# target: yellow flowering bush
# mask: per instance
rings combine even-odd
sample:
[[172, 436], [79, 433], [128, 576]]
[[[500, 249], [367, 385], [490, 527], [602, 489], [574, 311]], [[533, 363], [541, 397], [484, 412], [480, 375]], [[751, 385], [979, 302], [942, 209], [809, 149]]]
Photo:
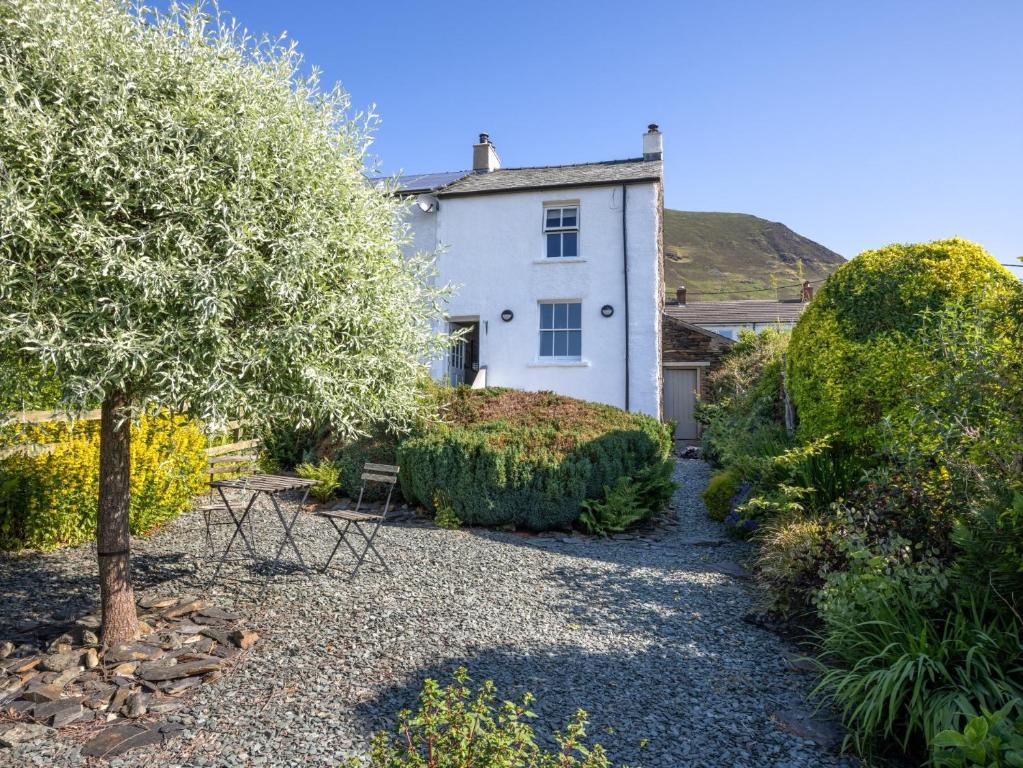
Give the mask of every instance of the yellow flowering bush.
[[[94, 537], [98, 502], [99, 422], [61, 423], [29, 426], [3, 436], [1, 448], [55, 443], [53, 450], [45, 453], [19, 453], [0, 459], [0, 549], [48, 549], [79, 544]], [[205, 484], [206, 438], [197, 424], [181, 416], [144, 415], [132, 426], [130, 526], [132, 534], [145, 534], [190, 508], [192, 498], [201, 492]]]

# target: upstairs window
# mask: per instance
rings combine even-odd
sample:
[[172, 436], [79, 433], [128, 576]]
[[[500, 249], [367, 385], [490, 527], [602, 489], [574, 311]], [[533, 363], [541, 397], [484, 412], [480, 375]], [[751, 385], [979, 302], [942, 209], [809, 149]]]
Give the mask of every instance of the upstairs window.
[[548, 207], [544, 209], [544, 230], [546, 241], [546, 257], [551, 258], [578, 258], [579, 211], [577, 206], [572, 207]]
[[539, 357], [547, 359], [580, 360], [581, 356], [581, 304], [577, 302], [540, 302]]

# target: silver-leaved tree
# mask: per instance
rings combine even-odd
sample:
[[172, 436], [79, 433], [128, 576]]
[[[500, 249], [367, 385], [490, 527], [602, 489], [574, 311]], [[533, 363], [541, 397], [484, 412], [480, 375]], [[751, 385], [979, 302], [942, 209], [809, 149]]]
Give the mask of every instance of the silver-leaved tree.
[[35, 359], [56, 373], [64, 392], [61, 407], [70, 412], [102, 404], [98, 540], [104, 640], [115, 642], [138, 634], [129, 558], [129, 425], [134, 414], [153, 406], [191, 414], [205, 422], [290, 420], [299, 425], [326, 418], [340, 434], [350, 434], [382, 420], [400, 424], [418, 416], [417, 381], [423, 372], [422, 362], [444, 342], [431, 331], [441, 297], [431, 285], [429, 259], [402, 258], [396, 199], [364, 181], [370, 119], [353, 115], [341, 89], [320, 90], [316, 76], [304, 77], [295, 47], [249, 37], [207, 8], [154, 13], [113, 0], [4, 0], [0, 9], [0, 351]]

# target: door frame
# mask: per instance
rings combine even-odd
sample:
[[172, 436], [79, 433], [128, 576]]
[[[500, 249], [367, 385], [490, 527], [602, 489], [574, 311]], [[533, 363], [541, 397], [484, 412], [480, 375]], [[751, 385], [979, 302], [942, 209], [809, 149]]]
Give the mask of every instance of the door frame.
[[[481, 322], [478, 315], [460, 315], [456, 316], [445, 316], [449, 333], [456, 326], [475, 326], [474, 332], [470, 334], [469, 349], [463, 351], [463, 355], [474, 363], [471, 368], [463, 366], [462, 371], [463, 375], [470, 370], [477, 372], [481, 366]], [[453, 383], [451, 379], [452, 369], [451, 365], [454, 346], [448, 352], [445, 363], [445, 378], [449, 383]], [[464, 380], [460, 383], [471, 386], [473, 382], [469, 380]]]

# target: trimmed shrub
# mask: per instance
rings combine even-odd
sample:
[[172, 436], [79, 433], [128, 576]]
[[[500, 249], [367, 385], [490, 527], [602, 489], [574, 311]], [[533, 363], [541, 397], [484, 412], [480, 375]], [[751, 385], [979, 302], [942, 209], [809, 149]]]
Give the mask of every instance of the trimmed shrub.
[[[355, 499], [362, 488], [361, 476], [366, 462], [396, 465], [397, 439], [393, 436], [382, 432], [346, 444], [336, 451], [336, 462], [341, 472], [340, 481], [342, 492]], [[363, 497], [367, 501], [383, 500], [387, 493], [387, 487], [378, 483], [367, 483]]]
[[[57, 443], [54, 451], [34, 455], [16, 454], [0, 460], [0, 549], [13, 550], [25, 548], [45, 550], [76, 545], [94, 538], [98, 500], [99, 422], [71, 424], [65, 422], [30, 427], [9, 441], [15, 443]], [[133, 534], [144, 534], [191, 508], [192, 499], [204, 489], [206, 480], [205, 437], [195, 424], [181, 416], [144, 416], [132, 427], [130, 529]]]
[[927, 315], [955, 305], [988, 307], [1004, 315], [1008, 303], [1020, 296], [1020, 283], [980, 246], [958, 239], [911, 245], [893, 245], [877, 250], [864, 252], [835, 272], [822, 287], [793, 330], [788, 352], [789, 389], [796, 407], [801, 437], [813, 439], [831, 435], [866, 457], [880, 451], [890, 434], [910, 434], [914, 411], [908, 395], [912, 384], [928, 375], [933, 354], [920, 339]]
[[738, 494], [741, 482], [740, 474], [732, 470], [726, 470], [713, 475], [702, 495], [709, 517], [718, 521], [723, 521], [732, 510], [732, 500]]
[[583, 500], [602, 497], [604, 488], [666, 459], [672, 446], [668, 427], [647, 416], [545, 392], [533, 393], [497, 388], [474, 390], [462, 387], [444, 393], [441, 409], [444, 422], [425, 427], [399, 445], [400, 480], [404, 497], [436, 513], [435, 499], [439, 490], [457, 518], [468, 525], [524, 527], [534, 531], [568, 527], [578, 519]]

